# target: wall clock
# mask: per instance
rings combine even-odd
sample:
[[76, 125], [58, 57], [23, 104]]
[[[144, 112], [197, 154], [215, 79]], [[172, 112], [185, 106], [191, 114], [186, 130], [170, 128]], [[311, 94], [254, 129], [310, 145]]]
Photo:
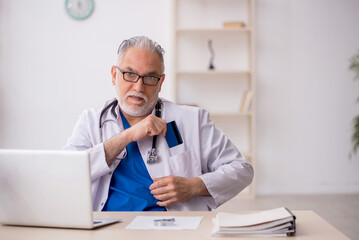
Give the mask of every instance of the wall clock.
[[94, 0], [65, 0], [65, 8], [68, 15], [77, 20], [83, 20], [87, 18], [93, 13], [94, 9]]

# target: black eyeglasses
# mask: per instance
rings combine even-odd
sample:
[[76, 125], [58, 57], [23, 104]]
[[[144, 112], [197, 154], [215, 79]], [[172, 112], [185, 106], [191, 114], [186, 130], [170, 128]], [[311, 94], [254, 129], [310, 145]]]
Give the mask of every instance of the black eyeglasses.
[[118, 66], [115, 67], [123, 74], [123, 78], [125, 81], [134, 83], [138, 81], [141, 77], [142, 78], [143, 84], [150, 86], [156, 86], [157, 84], [161, 79], [161, 77], [149, 76], [141, 76], [135, 73], [131, 72], [125, 72], [121, 70]]

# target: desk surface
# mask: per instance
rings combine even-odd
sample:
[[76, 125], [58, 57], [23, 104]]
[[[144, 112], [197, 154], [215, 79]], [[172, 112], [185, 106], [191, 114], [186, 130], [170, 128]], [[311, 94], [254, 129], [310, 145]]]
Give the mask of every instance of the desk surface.
[[[235, 238], [227, 237], [212, 237], [210, 233], [213, 227], [212, 218], [216, 215], [216, 211], [212, 212], [94, 212], [94, 218], [121, 218], [122, 222], [92, 230], [63, 229], [49, 228], [27, 227], [5, 226], [0, 225], [0, 239], [20, 239], [25, 240], [30, 239], [43, 240], [69, 239], [86, 240], [90, 239], [95, 240], [120, 239], [124, 239], [128, 240], [135, 239], [155, 240], [166, 239], [174, 240], [179, 239], [205, 239], [218, 240], [222, 239], [229, 240]], [[264, 239], [274, 239], [279, 240], [281, 239], [294, 240], [298, 239], [303, 240], [307, 239], [313, 240], [315, 239], [332, 240], [350, 239], [332, 226], [318, 215], [312, 211], [292, 211], [297, 217], [297, 234], [293, 237], [285, 237], [263, 238]], [[125, 227], [138, 215], [145, 216], [164, 216], [168, 215], [173, 216], [203, 216], [201, 223], [197, 230], [129, 230]], [[250, 238], [243, 237], [240, 239], [260, 239], [257, 237]]]

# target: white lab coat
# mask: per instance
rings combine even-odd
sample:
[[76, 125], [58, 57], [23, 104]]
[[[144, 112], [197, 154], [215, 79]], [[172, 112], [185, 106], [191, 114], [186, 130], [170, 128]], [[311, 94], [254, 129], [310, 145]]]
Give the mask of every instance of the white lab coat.
[[[167, 122], [175, 120], [184, 143], [169, 149], [165, 138], [161, 134], [157, 139], [157, 151], [159, 159], [158, 163], [147, 164], [148, 153], [152, 145], [152, 136], [138, 141], [138, 146], [143, 159], [149, 173], [152, 178], [174, 175], [184, 177], [201, 177], [211, 196], [207, 197], [201, 196], [194, 197], [185, 202], [180, 202], [170, 205], [166, 210], [173, 211], [205, 211], [216, 208], [236, 195], [251, 183], [253, 176], [253, 169], [227, 137], [221, 131], [217, 129], [209, 118], [209, 113], [203, 109], [187, 106], [180, 106], [162, 98], [162, 118]], [[124, 130], [120, 115], [114, 116], [110, 108], [101, 119], [102, 129], [99, 128], [100, 114], [103, 109], [98, 110], [90, 109], [83, 112], [75, 127], [72, 135], [63, 149], [68, 150], [87, 150], [90, 156], [92, 185], [93, 205], [94, 211], [101, 211], [107, 199], [111, 178], [114, 171], [124, 155], [125, 150], [121, 153], [110, 167], [106, 164], [103, 142]], [[105, 107], [115, 99], [106, 102]], [[118, 105], [115, 110], [118, 114]]]

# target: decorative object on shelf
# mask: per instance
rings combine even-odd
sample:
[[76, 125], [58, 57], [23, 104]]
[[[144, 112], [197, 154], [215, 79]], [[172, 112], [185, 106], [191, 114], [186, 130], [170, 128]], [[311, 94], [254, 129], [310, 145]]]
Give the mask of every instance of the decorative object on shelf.
[[239, 111], [242, 113], [247, 113], [250, 109], [250, 105], [252, 100], [253, 94], [254, 93], [250, 90], [244, 92], [242, 98]]
[[210, 59], [209, 68], [207, 69], [211, 70], [214, 70], [215, 68], [213, 63], [215, 54], [214, 51], [212, 44], [212, 40], [210, 40], [212, 39], [208, 40], [208, 45], [210, 53]]
[[[351, 139], [353, 147], [352, 152], [349, 156], [351, 158], [352, 153], [354, 153], [354, 155], [359, 147], [359, 115], [357, 115], [353, 120], [353, 133]], [[358, 53], [350, 59], [350, 63], [349, 70], [352, 70], [355, 74], [353, 80], [359, 80], [359, 51], [358, 49]], [[357, 102], [359, 102], [359, 98], [357, 98]]]
[[94, 0], [65, 0], [65, 8], [68, 15], [74, 19], [79, 20], [83, 20], [87, 18], [93, 13], [94, 9]]
[[223, 22], [223, 28], [244, 28], [246, 26], [244, 22], [240, 21], [235, 21], [233, 22]]

